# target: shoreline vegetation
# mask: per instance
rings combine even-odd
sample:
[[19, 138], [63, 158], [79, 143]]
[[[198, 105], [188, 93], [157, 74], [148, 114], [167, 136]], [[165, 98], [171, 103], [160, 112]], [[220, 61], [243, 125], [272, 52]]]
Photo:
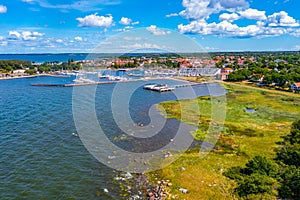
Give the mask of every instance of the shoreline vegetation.
[[[222, 132], [216, 145], [216, 149], [212, 151], [206, 156], [202, 158], [199, 155], [199, 148], [190, 149], [186, 152], [176, 161], [167, 167], [147, 174], [151, 183], [155, 184], [161, 182], [161, 180], [168, 180], [173, 184], [168, 189], [170, 196], [179, 199], [237, 199], [241, 198], [235, 192], [236, 182], [224, 176], [224, 172], [234, 167], [244, 168], [248, 161], [256, 156], [262, 156], [268, 159], [274, 159], [276, 155], [275, 149], [279, 147], [282, 141], [282, 137], [287, 135], [293, 122], [299, 119], [300, 107], [300, 99], [298, 94], [249, 86], [242, 84], [224, 82], [223, 85], [228, 91], [227, 97], [227, 113], [224, 131]], [[192, 134], [195, 139], [201, 141], [204, 137], [210, 121], [210, 97], [199, 97], [199, 98], [180, 102], [184, 110], [189, 108], [195, 100], [199, 103], [201, 115], [199, 124], [198, 119], [193, 118], [192, 114], [187, 123], [197, 125], [199, 128], [197, 132]], [[158, 108], [167, 112], [167, 118], [173, 118], [180, 119], [180, 108], [178, 100], [170, 102], [163, 102], [158, 105]], [[252, 113], [245, 112], [249, 108], [253, 109], [256, 111]], [[187, 192], [182, 192], [183, 187]], [[189, 77], [187, 80], [191, 81]]]

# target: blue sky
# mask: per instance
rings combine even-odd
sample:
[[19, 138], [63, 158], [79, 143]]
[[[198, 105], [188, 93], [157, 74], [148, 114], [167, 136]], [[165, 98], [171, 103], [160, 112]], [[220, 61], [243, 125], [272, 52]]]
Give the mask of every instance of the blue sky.
[[[207, 51], [255, 51], [300, 50], [300, 14], [299, 10], [300, 4], [299, 0], [168, 0], [78, 0], [0, 0], [0, 53], [52, 53], [75, 52], [91, 52], [103, 41], [115, 35], [139, 28], [143, 28], [154, 35], [167, 35], [171, 33], [165, 29], [178, 32], [187, 36], [196, 41]], [[144, 41], [140, 40], [136, 43]], [[144, 44], [136, 44], [142, 46]]]

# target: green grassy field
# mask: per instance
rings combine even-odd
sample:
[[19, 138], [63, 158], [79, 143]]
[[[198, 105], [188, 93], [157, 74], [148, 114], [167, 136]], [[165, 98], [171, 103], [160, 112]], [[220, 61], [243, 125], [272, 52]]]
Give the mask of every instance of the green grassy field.
[[[232, 199], [236, 198], [233, 194], [234, 182], [221, 175], [224, 171], [234, 166], [244, 166], [248, 160], [257, 155], [265, 156], [271, 158], [275, 156], [274, 148], [278, 147], [275, 143], [281, 140], [281, 136], [289, 133], [290, 125], [300, 117], [300, 98], [287, 94], [282, 94], [255, 89], [242, 87], [235, 85], [225, 85], [224, 87], [228, 90], [226, 112], [226, 119], [224, 125], [224, 129], [221, 134], [216, 145], [218, 149], [211, 152], [206, 156], [202, 158], [199, 155], [199, 150], [195, 149], [185, 153], [179, 159], [169, 166], [158, 171], [150, 173], [149, 176], [152, 181], [156, 179], [170, 180], [173, 184], [169, 191], [179, 199]], [[190, 113], [184, 120], [185, 123], [197, 125], [200, 128], [195, 133], [191, 133], [196, 139], [201, 140], [204, 138], [211, 120], [211, 103], [212, 99], [209, 97], [200, 97], [193, 100], [166, 102], [160, 104], [158, 109], [164, 109], [167, 113], [167, 117], [181, 119], [181, 111]], [[194, 114], [196, 104], [199, 104], [201, 116]], [[184, 188], [188, 189], [188, 194], [182, 194], [178, 188]], [[255, 113], [247, 113], [246, 108], [251, 109], [255, 109]], [[180, 170], [183, 166], [185, 170]]]

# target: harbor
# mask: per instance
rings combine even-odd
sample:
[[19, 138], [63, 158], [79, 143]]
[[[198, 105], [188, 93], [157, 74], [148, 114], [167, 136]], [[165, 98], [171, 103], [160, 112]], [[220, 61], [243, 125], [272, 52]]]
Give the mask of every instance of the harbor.
[[[129, 82], [144, 81], [146, 82], [151, 80], [155, 80], [155, 78], [145, 78], [141, 79], [137, 79], [122, 81], [94, 81], [90, 80], [85, 82], [80, 82], [72, 81], [74, 82], [63, 84], [65, 83], [32, 83], [29, 85], [36, 87], [75, 87], [82, 86], [101, 85], [114, 84], [122, 82], [123, 83]], [[166, 84], [150, 83], [144, 85], [143, 89], [158, 92], [168, 92], [173, 91], [177, 88], [189, 87], [199, 85], [207, 84], [209, 82], [195, 83], [191, 82], [187, 82], [183, 84], [172, 85], [172, 86]], [[157, 78], [159, 79], [164, 80], [168, 80], [183, 81], [178, 79], [168, 77], [170, 78]]]

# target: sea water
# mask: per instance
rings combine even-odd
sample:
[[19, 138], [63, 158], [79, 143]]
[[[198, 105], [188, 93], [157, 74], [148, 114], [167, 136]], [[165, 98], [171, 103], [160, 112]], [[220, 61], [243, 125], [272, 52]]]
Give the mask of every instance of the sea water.
[[[118, 172], [101, 163], [90, 154], [76, 135], [77, 131], [73, 121], [72, 106], [73, 87], [32, 87], [32, 83], [71, 83], [73, 78], [35, 77], [0, 81], [0, 190], [0, 199], [121, 199], [119, 186], [112, 181]], [[160, 93], [144, 90], [141, 86], [132, 95], [130, 102], [130, 112], [134, 122], [145, 124], [149, 123], [148, 111], [151, 106], [163, 101], [176, 100], [176, 96], [172, 92]], [[112, 141], [115, 136], [122, 134], [112, 117], [110, 104], [115, 84], [98, 85], [96, 93], [96, 106], [99, 122], [107, 135]], [[154, 137], [150, 140], [139, 140], [130, 145], [125, 141], [116, 141], [117, 145], [126, 150], [140, 152], [145, 148], [150, 150], [159, 148], [170, 141], [179, 123], [176, 119], [169, 119], [158, 137]], [[204, 84], [194, 88], [198, 96], [210, 95]], [[166, 80], [153, 80], [157, 83], [167, 83], [171, 85], [177, 85], [181, 82]], [[139, 84], [133, 82], [121, 84]], [[106, 187], [109, 192], [103, 192]], [[177, 89], [184, 91], [184, 87]]]

